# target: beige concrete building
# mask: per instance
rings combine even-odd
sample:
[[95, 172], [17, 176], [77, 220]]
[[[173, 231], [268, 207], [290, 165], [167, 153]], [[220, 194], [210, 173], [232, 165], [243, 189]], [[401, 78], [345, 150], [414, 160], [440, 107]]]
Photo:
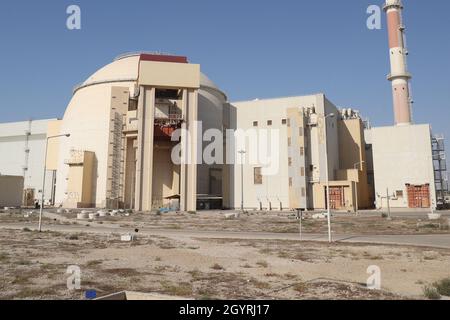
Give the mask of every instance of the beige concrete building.
[[[45, 142], [50, 137], [67, 134], [71, 137], [50, 139], [48, 147], [45, 197], [46, 204], [74, 208], [127, 208], [145, 211], [161, 208], [186, 211], [242, 207], [256, 210], [327, 209], [327, 179], [330, 186], [330, 207], [334, 210], [354, 211], [358, 208], [386, 207], [389, 198], [391, 207], [408, 208], [427, 208], [445, 200], [441, 188], [441, 200], [437, 199], [438, 189], [437, 172], [441, 178], [445, 174], [442, 164], [445, 154], [441, 140], [432, 137], [430, 125], [404, 125], [367, 129], [356, 110], [338, 108], [323, 94], [229, 103], [225, 94], [201, 72], [200, 65], [189, 63], [186, 57], [137, 53], [122, 56], [96, 72], [76, 88], [62, 119], [0, 124], [0, 149], [5, 156], [0, 159], [0, 174], [17, 176], [23, 174], [26, 191], [21, 195], [23, 204], [32, 205], [39, 196], [43, 176]], [[213, 152], [217, 161], [205, 161], [205, 153], [211, 153], [211, 143], [222, 148]]]
[[[248, 209], [326, 209], [326, 188], [327, 174], [326, 169], [328, 160], [328, 176], [330, 181], [330, 202], [333, 210], [355, 210], [357, 203], [360, 208], [370, 208], [373, 203], [371, 189], [368, 183], [366, 165], [366, 154], [362, 121], [357, 113], [348, 109], [340, 110], [322, 94], [315, 95], [239, 102], [230, 104], [236, 109], [237, 128], [246, 131], [249, 139], [249, 130], [278, 132], [275, 143], [279, 147], [273, 154], [272, 162], [278, 163], [278, 170], [269, 174], [264, 174], [263, 171], [267, 164], [249, 161], [257, 150], [247, 141], [245, 146], [241, 145], [234, 152], [245, 151], [245, 160], [243, 165], [235, 165], [234, 182], [234, 207], [240, 208], [242, 200], [242, 188], [244, 192], [244, 207]], [[243, 168], [243, 187], [239, 172]], [[237, 164], [241, 160], [237, 157]]]
[[376, 194], [376, 207], [386, 209], [388, 196], [391, 208], [428, 208], [437, 206], [436, 198], [435, 171], [433, 161], [432, 134], [430, 125], [405, 125], [373, 128], [365, 134], [373, 149], [373, 165]]
[[[227, 170], [222, 164], [208, 166], [201, 163], [201, 138], [204, 131], [211, 128], [222, 131], [227, 122], [224, 118], [226, 97], [200, 70], [200, 65], [188, 63], [185, 57], [144, 54], [131, 54], [120, 57], [95, 73], [75, 89], [73, 97], [61, 121], [50, 123], [49, 132], [62, 134], [70, 133], [71, 137], [63, 141], [53, 140], [49, 150], [49, 169], [55, 169], [57, 173], [56, 204], [66, 207], [88, 207], [131, 208], [145, 211], [173, 205], [184, 211], [194, 211], [197, 207], [197, 199], [219, 199], [221, 209], [224, 193], [230, 193], [222, 187]], [[182, 163], [173, 163], [171, 155], [176, 144], [187, 156]], [[179, 129], [183, 129], [180, 139], [173, 139]], [[197, 127], [197, 121], [202, 121], [202, 128]]]
[[21, 176], [10, 176], [0, 175], [0, 208], [7, 207], [18, 207], [22, 206], [24, 185], [24, 178]]

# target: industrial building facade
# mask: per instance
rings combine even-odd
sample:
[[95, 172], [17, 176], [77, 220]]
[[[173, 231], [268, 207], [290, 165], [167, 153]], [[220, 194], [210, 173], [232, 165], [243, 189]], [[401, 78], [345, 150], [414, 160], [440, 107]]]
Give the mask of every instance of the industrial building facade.
[[[199, 65], [191, 64], [183, 57], [145, 54], [131, 54], [120, 57], [95, 73], [74, 90], [74, 95], [62, 119], [0, 124], [0, 148], [5, 156], [0, 159], [2, 175], [24, 176], [23, 205], [32, 205], [41, 195], [46, 138], [66, 134], [71, 136], [48, 140], [45, 204], [73, 208], [127, 208], [144, 211], [166, 207], [174, 210], [193, 211], [199, 209], [244, 208], [254, 210], [326, 209], [328, 192], [326, 185], [329, 180], [330, 209], [350, 211], [366, 208], [385, 208], [389, 199], [392, 208], [425, 208], [439, 205], [439, 193], [444, 197], [445, 185], [445, 167], [440, 160], [445, 152], [442, 141], [433, 136], [429, 125], [402, 124], [388, 127], [368, 128], [356, 110], [337, 108], [324, 94], [227, 103], [227, 96], [201, 73]], [[256, 150], [250, 141], [238, 146], [235, 135], [231, 140], [224, 139], [222, 161], [208, 165], [200, 161], [208, 142], [203, 140], [203, 133], [210, 129], [216, 129], [225, 136], [227, 131], [277, 131], [276, 152], [270, 155], [276, 158], [277, 167], [274, 173], [264, 174], [266, 164], [248, 161]], [[190, 156], [185, 163], [174, 163], [172, 156], [177, 147]], [[183, 140], [183, 132], [191, 137]], [[182, 129], [180, 137], [173, 137]]]
[[[327, 200], [326, 180], [330, 179], [330, 207], [336, 210], [355, 210], [357, 203], [360, 208], [370, 208], [373, 204], [366, 174], [366, 160], [363, 123], [358, 113], [350, 109], [340, 110], [322, 94], [314, 95], [232, 103], [237, 115], [237, 128], [241, 130], [271, 131], [275, 129], [278, 133], [278, 153], [273, 155], [280, 169], [276, 174], [262, 175], [265, 164], [255, 164], [245, 160], [252, 158], [252, 153], [256, 152], [248, 142], [240, 151], [245, 152], [244, 162], [235, 166], [234, 181], [234, 207], [239, 208], [242, 201], [242, 190], [245, 209], [266, 210], [301, 209], [326, 209]], [[243, 184], [239, 177], [243, 165]]]
[[[351, 211], [363, 208], [434, 208], [443, 205], [448, 192], [444, 138], [433, 134], [430, 125], [412, 124], [412, 101], [406, 60], [408, 51], [405, 45], [405, 27], [402, 21], [403, 3], [399, 0], [386, 0], [385, 9], [387, 15], [391, 72], [387, 78], [392, 85], [395, 126], [370, 128], [358, 112], [347, 108], [338, 108], [322, 94], [229, 103], [224, 93], [200, 71], [200, 65], [189, 63], [186, 57], [141, 53], [124, 55], [98, 71], [77, 87], [62, 119], [0, 124], [0, 174], [21, 177], [24, 185], [23, 205], [29, 206], [42, 195], [41, 181], [45, 176], [49, 182], [44, 189], [46, 204], [71, 208], [105, 207], [110, 208], [126, 208], [144, 211], [165, 207], [173, 210], [192, 211], [199, 209], [242, 208], [258, 210], [325, 209], [329, 201], [331, 209]], [[266, 161], [248, 161], [260, 153], [258, 142], [235, 137], [242, 132], [252, 134], [258, 139], [271, 144], [269, 159], [276, 164], [276, 170], [268, 173]], [[203, 151], [208, 150], [212, 137], [207, 135], [208, 130], [213, 130], [221, 136], [219, 162], [203, 163]], [[174, 162], [174, 153], [182, 154], [183, 161]], [[268, 132], [277, 134], [267, 139]], [[54, 138], [66, 134], [71, 137]]]
[[[190, 64], [185, 57], [144, 54], [130, 54], [119, 58], [97, 72], [77, 88], [62, 120], [53, 123], [59, 134], [70, 133], [70, 137], [64, 141], [52, 140], [54, 153], [49, 158], [57, 161], [48, 164], [48, 169], [56, 169], [58, 185], [55, 202], [67, 207], [92, 207], [125, 208], [147, 211], [175, 202], [178, 210], [195, 211], [197, 207], [197, 194], [207, 197], [222, 196], [222, 176], [226, 173], [221, 164], [213, 167], [197, 164], [198, 137], [203, 132], [198, 132], [196, 122], [201, 120], [204, 130], [211, 128], [224, 129], [223, 115], [226, 97], [211, 81], [201, 74], [199, 65]], [[179, 164], [173, 163], [171, 156], [174, 147], [180, 140], [182, 149], [191, 157]], [[190, 134], [189, 141], [183, 137], [174, 142], [172, 137], [179, 128]]]

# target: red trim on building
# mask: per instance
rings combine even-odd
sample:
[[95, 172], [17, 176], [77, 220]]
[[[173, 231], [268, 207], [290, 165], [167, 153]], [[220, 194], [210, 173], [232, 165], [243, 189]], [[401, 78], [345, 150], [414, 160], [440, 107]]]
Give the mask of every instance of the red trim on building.
[[147, 54], [141, 54], [140, 56], [140, 60], [143, 61], [153, 61], [160, 62], [179, 63], [183, 63], [187, 64], [189, 62], [188, 61], [187, 57], [181, 56], [160, 55]]

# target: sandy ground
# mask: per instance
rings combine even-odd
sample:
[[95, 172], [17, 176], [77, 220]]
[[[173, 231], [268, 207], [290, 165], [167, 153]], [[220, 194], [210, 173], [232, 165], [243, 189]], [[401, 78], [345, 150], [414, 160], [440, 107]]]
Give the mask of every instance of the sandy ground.
[[[67, 234], [51, 232], [41, 233], [25, 231], [0, 230], [0, 299], [82, 299], [84, 290], [96, 289], [100, 296], [123, 290], [158, 293], [200, 299], [386, 299], [423, 298], [422, 289], [425, 285], [450, 276], [450, 250], [406, 247], [346, 244], [304, 243], [295, 241], [204, 239], [149, 237], [140, 236], [134, 243], [120, 243], [118, 235]], [[82, 272], [82, 291], [69, 291], [66, 286], [67, 277], [66, 270], [69, 265], [78, 265]], [[382, 291], [367, 290], [364, 286], [369, 276], [366, 272], [368, 267], [374, 265], [381, 268]]]
[[[169, 213], [160, 215], [140, 213], [133, 214], [128, 217], [110, 217], [102, 219], [106, 223], [116, 223], [128, 227], [171, 229], [199, 230], [216, 231], [244, 231], [286, 233], [296, 233], [299, 229], [299, 222], [292, 212], [275, 213], [259, 212], [252, 212], [241, 215], [239, 219], [233, 220], [226, 220], [223, 213], [209, 212], [200, 212], [196, 214], [180, 213]], [[436, 221], [432, 221], [414, 218], [398, 217], [391, 220], [382, 217], [380, 212], [380, 216], [356, 216], [352, 214], [340, 214], [333, 217], [333, 231], [338, 234], [377, 234], [381, 235], [402, 234], [450, 234], [450, 229], [447, 218]], [[303, 223], [303, 229], [305, 233], [327, 233], [327, 223], [326, 219], [318, 220], [312, 219], [311, 214], [306, 214]], [[76, 213], [64, 215], [69, 218], [76, 218]]]
[[[226, 220], [224, 212], [199, 212], [195, 214], [170, 212], [159, 215], [152, 213], [133, 213], [128, 216], [120, 215], [113, 217], [108, 216], [96, 220], [95, 223], [106, 224], [116, 224], [124, 227], [139, 228], [172, 229], [215, 231], [238, 231], [284, 233], [296, 233], [299, 229], [299, 222], [293, 212], [250, 212], [242, 215], [237, 219]], [[407, 217], [396, 217], [391, 220], [382, 217], [381, 213], [377, 216], [369, 215], [337, 214], [332, 217], [333, 232], [337, 234], [379, 235], [444, 234], [450, 234], [450, 218], [445, 217], [436, 221]], [[0, 210], [0, 223], [27, 222], [36, 222], [38, 218], [38, 210], [28, 210], [5, 212]], [[306, 213], [302, 224], [303, 232], [308, 233], [327, 233], [327, 219], [314, 220], [311, 214]], [[89, 221], [76, 221], [77, 211], [61, 214], [56, 214], [56, 210], [49, 210], [52, 217], [56, 216], [58, 219], [44, 218], [46, 224], [85, 224]], [[25, 219], [24, 214], [31, 211], [35, 212]]]

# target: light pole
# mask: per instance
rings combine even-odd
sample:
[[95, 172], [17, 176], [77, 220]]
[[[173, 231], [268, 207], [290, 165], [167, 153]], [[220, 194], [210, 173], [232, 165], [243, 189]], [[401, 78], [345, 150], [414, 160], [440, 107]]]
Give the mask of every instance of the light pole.
[[244, 176], [244, 155], [246, 154], [246, 150], [242, 150], [238, 152], [241, 156], [241, 208], [242, 214], [244, 211], [244, 180], [243, 182]]
[[62, 137], [70, 137], [70, 134], [61, 134], [63, 135], [59, 135], [47, 137], [46, 142], [45, 157], [44, 164], [43, 181], [41, 193], [41, 201], [39, 217], [39, 224], [38, 231], [41, 232], [42, 230], [42, 218], [44, 206], [45, 189], [46, 173], [47, 169], [46, 164], [47, 161], [48, 143], [50, 139]]
[[325, 132], [326, 156], [326, 187], [327, 193], [326, 191], [327, 199], [327, 210], [328, 230], [328, 236], [330, 244], [332, 242], [331, 227], [331, 219], [330, 198], [330, 192], [329, 179], [328, 150], [327, 127], [327, 118], [332, 118], [335, 116], [333, 112], [323, 117], [324, 120]]
[[[358, 213], [359, 208], [358, 199], [358, 195], [359, 177], [359, 171], [358, 174], [358, 182], [355, 182], [355, 189], [356, 197], [355, 197], [356, 202], [355, 211], [357, 215]], [[362, 170], [362, 166], [365, 162], [366, 161], [361, 161], [359, 162], [354, 164], [354, 169], [357, 170], [357, 168], [360, 164]]]

